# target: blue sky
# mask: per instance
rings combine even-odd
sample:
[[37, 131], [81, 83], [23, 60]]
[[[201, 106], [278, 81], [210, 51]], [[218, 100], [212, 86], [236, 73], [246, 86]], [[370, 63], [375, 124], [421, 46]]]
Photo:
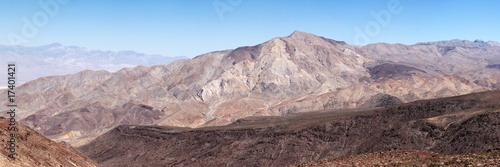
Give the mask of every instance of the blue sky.
[[[184, 56], [191, 57], [208, 52], [258, 44], [275, 37], [287, 36], [295, 30], [307, 32], [352, 44], [362, 44], [379, 42], [413, 44], [419, 42], [458, 39], [473, 40], [478, 39], [500, 41], [500, 20], [500, 1], [494, 0], [439, 0], [379, 0], [375, 1], [361, 0], [334, 0], [330, 1], [282, 0], [267, 1], [261, 0], [167, 0], [163, 1], [153, 0], [88, 0], [84, 1], [70, 0], [66, 3], [55, 0], [0, 0], [0, 24], [0, 45], [20, 44], [26, 46], [38, 46], [57, 42], [66, 45], [86, 47], [93, 49], [117, 51], [126, 50], [133, 50], [138, 52], [168, 56]], [[26, 27], [26, 19], [37, 31], [23, 34], [23, 27]], [[389, 13], [390, 20], [383, 16], [380, 22], [371, 13]], [[49, 11], [56, 11], [50, 15], [40, 3], [57, 4], [57, 12], [55, 5], [49, 6]], [[367, 40], [356, 40], [360, 35], [356, 28], [362, 32]], [[13, 36], [22, 37], [22, 42], [13, 42]], [[391, 5], [395, 5], [399, 12], [391, 12]]]

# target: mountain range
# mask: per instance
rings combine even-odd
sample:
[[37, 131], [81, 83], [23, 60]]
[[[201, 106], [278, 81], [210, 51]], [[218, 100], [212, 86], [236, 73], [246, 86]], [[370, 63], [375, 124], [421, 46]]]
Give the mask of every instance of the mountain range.
[[[318, 110], [387, 107], [417, 100], [460, 95], [475, 92], [498, 89], [500, 85], [500, 46], [495, 42], [457, 40], [419, 43], [411, 45], [379, 43], [362, 46], [353, 46], [341, 41], [333, 40], [300, 31], [296, 31], [286, 37], [278, 37], [257, 45], [207, 53], [191, 59], [177, 60], [167, 65], [141, 66], [124, 68], [115, 72], [86, 70], [74, 74], [44, 77], [26, 83], [16, 88], [20, 111], [18, 118], [25, 124], [49, 138], [66, 141], [75, 146], [87, 144], [98, 136], [121, 125], [147, 125], [189, 127], [193, 128], [226, 125], [250, 116], [284, 116]], [[6, 111], [5, 103], [0, 106], [0, 111]]]
[[[150, 66], [166, 64], [179, 59], [185, 59], [188, 57], [166, 57], [159, 55], [152, 55], [139, 53], [132, 51], [121, 51], [117, 52], [94, 50], [86, 48], [73, 46], [65, 46], [58, 43], [54, 43], [52, 44], [34, 47], [16, 46], [8, 46], [0, 45], [0, 55], [2, 55], [2, 60], [6, 63], [16, 63], [18, 70], [17, 85], [43, 77], [57, 75], [73, 74], [87, 69], [98, 70], [106, 70], [112, 72], [116, 71], [125, 67], [134, 67], [138, 65]], [[7, 83], [5, 81], [6, 76], [0, 79], [1, 83]], [[1, 84], [0, 88], [7, 85]]]

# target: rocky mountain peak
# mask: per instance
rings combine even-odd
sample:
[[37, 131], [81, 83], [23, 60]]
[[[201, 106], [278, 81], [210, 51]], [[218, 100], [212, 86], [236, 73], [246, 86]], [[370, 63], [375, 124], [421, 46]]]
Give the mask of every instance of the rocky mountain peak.
[[473, 42], [476, 43], [485, 43], [485, 41], [478, 39], [477, 39]]
[[314, 38], [318, 38], [319, 37], [313, 34], [308, 33], [300, 31], [296, 31], [298, 30], [294, 31], [291, 35], [287, 36], [290, 38], [299, 39]]
[[42, 50], [46, 49], [55, 48], [65, 47], [61, 44], [59, 43], [51, 43], [51, 44], [39, 46], [37, 48]]

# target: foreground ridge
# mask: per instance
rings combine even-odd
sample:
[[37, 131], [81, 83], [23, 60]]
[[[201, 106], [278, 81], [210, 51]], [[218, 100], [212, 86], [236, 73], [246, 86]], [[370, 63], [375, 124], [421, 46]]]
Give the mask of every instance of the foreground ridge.
[[[253, 117], [239, 120], [232, 124], [224, 126], [197, 128], [168, 127], [160, 126], [120, 126], [100, 136], [93, 141], [78, 148], [85, 154], [103, 166], [136, 166], [140, 164], [150, 166], [240, 166], [244, 165], [255, 166], [283, 166], [315, 161], [322, 159], [392, 150], [417, 150], [428, 151], [444, 154], [457, 154], [478, 153], [500, 149], [500, 116], [500, 90], [496, 90], [453, 97], [418, 101], [379, 109], [327, 110], [298, 114], [294, 114], [284, 117]], [[134, 160], [127, 157], [136, 157]]]
[[[41, 166], [68, 166], [91, 167], [98, 167], [94, 162], [79, 151], [68, 144], [63, 142], [58, 143], [47, 138], [26, 126], [19, 123], [16, 123], [17, 130], [10, 131], [8, 130], [9, 126], [5, 124], [8, 120], [4, 118], [0, 118], [0, 138], [2, 142], [0, 145], [0, 166], [5, 167], [18, 167]], [[14, 140], [15, 148], [14, 154], [15, 160], [8, 156], [13, 153], [10, 150], [10, 145], [11, 135], [13, 132], [16, 136]]]

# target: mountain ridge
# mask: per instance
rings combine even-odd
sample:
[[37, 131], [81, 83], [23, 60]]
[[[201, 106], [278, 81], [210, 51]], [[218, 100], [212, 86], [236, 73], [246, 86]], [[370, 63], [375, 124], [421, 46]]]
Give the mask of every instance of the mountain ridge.
[[18, 78], [18, 85], [34, 80], [41, 77], [56, 75], [63, 75], [76, 73], [80, 71], [91, 69], [96, 70], [116, 71], [124, 67], [131, 67], [139, 65], [151, 66], [161, 64], [167, 64], [174, 60], [181, 59], [187, 57], [166, 57], [156, 54], [148, 54], [138, 53], [134, 51], [119, 51], [115, 52], [111, 51], [104, 51], [74, 46], [67, 46], [57, 43], [31, 47], [23, 46], [10, 46], [0, 45], [0, 53], [4, 62], [17, 62], [18, 69], [20, 69], [18, 73], [22, 76]]
[[[412, 150], [429, 151], [445, 154], [457, 154], [478, 153], [500, 149], [499, 141], [500, 105], [499, 100], [500, 90], [495, 90], [452, 97], [423, 100], [378, 109], [326, 110], [298, 114], [281, 117], [246, 118], [229, 125], [199, 128], [127, 125], [120, 126], [100, 136], [93, 141], [78, 148], [101, 165], [108, 166], [136, 166], [140, 164], [151, 166], [239, 166], [243, 165], [258, 166], [285, 166], [323, 159], [385, 151], [398, 150]], [[127, 157], [138, 157], [134, 161]], [[122, 141], [118, 143], [113, 141]]]

